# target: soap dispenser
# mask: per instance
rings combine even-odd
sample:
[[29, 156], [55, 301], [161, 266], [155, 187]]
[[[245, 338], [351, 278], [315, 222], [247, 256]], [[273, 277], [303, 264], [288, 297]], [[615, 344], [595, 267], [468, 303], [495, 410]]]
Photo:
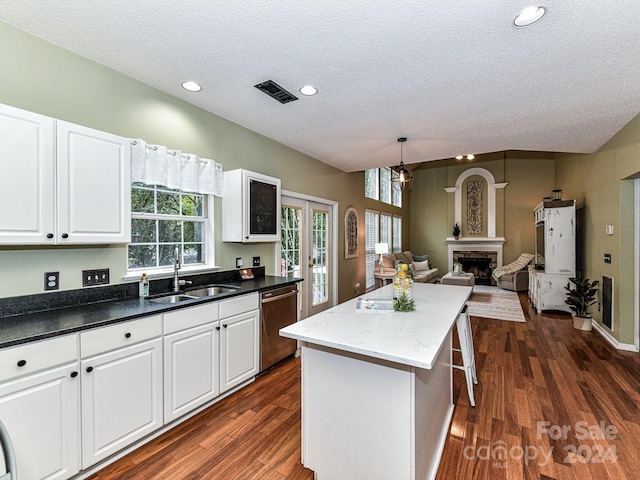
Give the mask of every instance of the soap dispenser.
[[139, 296], [141, 297], [145, 297], [145, 298], [149, 296], [149, 281], [147, 277], [146, 273], [143, 273], [141, 279], [139, 283]]

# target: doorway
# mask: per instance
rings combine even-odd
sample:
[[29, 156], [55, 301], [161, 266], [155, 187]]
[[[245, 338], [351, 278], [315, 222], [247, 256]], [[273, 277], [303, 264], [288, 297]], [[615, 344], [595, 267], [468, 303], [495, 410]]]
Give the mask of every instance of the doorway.
[[634, 345], [636, 351], [640, 351], [640, 178], [634, 179], [634, 308]]
[[337, 203], [322, 199], [283, 191], [282, 200], [282, 235], [279, 258], [281, 275], [305, 279], [301, 284], [301, 297], [300, 319], [305, 318], [327, 309], [335, 305], [337, 296], [337, 227], [335, 223]]

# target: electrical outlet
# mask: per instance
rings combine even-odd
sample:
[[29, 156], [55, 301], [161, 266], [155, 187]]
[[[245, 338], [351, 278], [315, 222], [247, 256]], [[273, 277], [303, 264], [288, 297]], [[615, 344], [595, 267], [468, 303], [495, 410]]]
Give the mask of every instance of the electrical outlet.
[[45, 272], [44, 277], [44, 291], [53, 290], [59, 290], [59, 272]]
[[242, 258], [238, 257], [236, 259], [236, 268], [240, 268], [243, 267], [243, 262]]
[[260, 258], [259, 256], [257, 257], [253, 257], [253, 266], [255, 267], [259, 267], [260, 265]]
[[355, 294], [359, 294], [360, 292], [360, 283], [358, 282], [359, 283], [355, 283], [354, 288], [354, 290]]
[[91, 286], [108, 284], [110, 280], [109, 279], [109, 269], [98, 269], [94, 270], [82, 270], [82, 281], [83, 287]]

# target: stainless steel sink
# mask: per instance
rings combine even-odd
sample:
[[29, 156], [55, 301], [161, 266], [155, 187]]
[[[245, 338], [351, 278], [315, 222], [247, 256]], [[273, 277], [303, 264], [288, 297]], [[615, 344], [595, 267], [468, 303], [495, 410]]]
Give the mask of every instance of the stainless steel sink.
[[178, 303], [184, 301], [191, 300], [199, 297], [196, 296], [188, 295], [184, 294], [175, 294], [154, 298], [150, 298], [149, 301], [154, 303], [167, 304], [171, 304]]
[[218, 295], [225, 293], [237, 291], [240, 287], [225, 285], [212, 285], [210, 286], [192, 290], [186, 292], [187, 295], [198, 297], [206, 297]]

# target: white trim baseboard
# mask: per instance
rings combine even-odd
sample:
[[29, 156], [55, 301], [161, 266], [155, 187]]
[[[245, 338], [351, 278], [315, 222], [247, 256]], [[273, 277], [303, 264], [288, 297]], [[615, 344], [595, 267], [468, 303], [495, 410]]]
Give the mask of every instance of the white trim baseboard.
[[599, 334], [606, 340], [615, 348], [622, 351], [639, 352], [638, 348], [633, 344], [621, 343], [616, 340], [607, 329], [597, 322], [592, 319], [592, 325]]

